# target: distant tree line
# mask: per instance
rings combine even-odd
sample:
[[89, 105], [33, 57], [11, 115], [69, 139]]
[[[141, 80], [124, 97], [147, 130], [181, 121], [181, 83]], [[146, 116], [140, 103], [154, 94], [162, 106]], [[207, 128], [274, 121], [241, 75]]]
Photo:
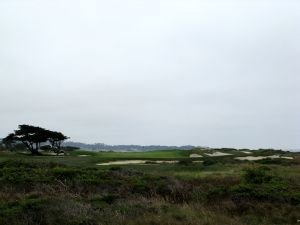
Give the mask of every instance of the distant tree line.
[[[152, 145], [145, 146], [139, 145], [109, 145], [102, 143], [89, 144], [78, 142], [65, 142], [64, 145], [72, 146], [77, 147], [81, 149], [96, 151], [145, 151], [164, 150], [175, 150], [173, 149], [188, 150], [193, 149], [200, 146], [193, 146], [189, 145], [181, 146], [172, 146]], [[206, 147], [202, 147], [200, 148], [204, 148]]]
[[42, 145], [46, 143], [49, 143], [50, 148], [48, 148], [58, 154], [61, 152], [62, 143], [67, 139], [69, 138], [60, 132], [48, 130], [40, 127], [29, 125], [19, 125], [18, 129], [14, 131], [14, 132], [7, 135], [2, 141], [6, 148], [10, 149], [17, 145], [21, 143], [34, 155], [38, 155]]

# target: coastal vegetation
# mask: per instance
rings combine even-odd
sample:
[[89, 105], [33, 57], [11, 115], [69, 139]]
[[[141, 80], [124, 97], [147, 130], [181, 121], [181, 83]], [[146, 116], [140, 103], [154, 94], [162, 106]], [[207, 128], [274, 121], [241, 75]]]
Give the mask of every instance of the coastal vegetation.
[[[147, 224], [188, 224], [192, 225], [217, 224], [268, 224], [297, 224], [300, 213], [300, 153], [272, 150], [208, 149], [198, 149], [188, 150], [174, 150], [143, 152], [96, 152], [72, 149], [66, 150], [64, 155], [57, 156], [41, 150], [39, 155], [35, 155], [22, 151], [13, 151], [1, 150], [0, 155], [0, 225], [22, 225], [26, 224], [35, 225], [52, 225], [59, 224], [72, 225]], [[138, 164], [102, 165], [100, 163], [118, 162], [132, 160], [141, 160], [145, 163]], [[236, 157], [246, 157], [250, 155], [257, 156], [270, 156], [270, 158], [255, 160], [240, 160]], [[228, 153], [222, 156], [213, 156], [221, 153]], [[166, 163], [171, 160], [175, 163]]]

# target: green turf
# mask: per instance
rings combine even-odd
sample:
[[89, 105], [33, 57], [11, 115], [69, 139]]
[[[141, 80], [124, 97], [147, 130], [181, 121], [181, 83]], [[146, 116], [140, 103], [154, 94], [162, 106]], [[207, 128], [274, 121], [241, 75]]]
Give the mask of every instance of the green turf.
[[[78, 150], [69, 152], [64, 156], [31, 156], [30, 154], [21, 152], [12, 152], [4, 151], [0, 152], [0, 163], [9, 159], [20, 160], [27, 162], [34, 162], [57, 163], [75, 167], [93, 167], [104, 170], [114, 167], [126, 168], [154, 174], [173, 176], [184, 179], [189, 179], [201, 177], [210, 176], [214, 174], [224, 176], [236, 174], [240, 174], [244, 167], [255, 164], [255, 162], [242, 162], [234, 159], [234, 157], [245, 154], [235, 150], [224, 150], [221, 152], [230, 152], [236, 155], [216, 157], [208, 157], [203, 153], [207, 152], [211, 152], [211, 150], [206, 150], [196, 149], [194, 150], [166, 150], [143, 152], [97, 152]], [[97, 166], [98, 163], [111, 161], [137, 159], [153, 161], [158, 160], [190, 160], [189, 155], [193, 153], [197, 153], [204, 156], [201, 158], [195, 158], [192, 160], [202, 161], [205, 163], [191, 163], [187, 165], [181, 165], [180, 163], [170, 164], [161, 164], [129, 165], [107, 166]], [[288, 153], [296, 158], [293, 160], [281, 160], [280, 163], [286, 163], [287, 165], [292, 162], [298, 162], [294, 167], [276, 165], [275, 168], [281, 176], [300, 176], [299, 169], [299, 153]], [[82, 157], [79, 155], [87, 155], [89, 156]], [[254, 154], [258, 155], [258, 151]]]
[[138, 152], [99, 152], [77, 151], [70, 153], [73, 156], [86, 155], [90, 155], [95, 157], [106, 158], [122, 158], [131, 159], [129, 158], [138, 159], [142, 159], [157, 158], [161, 159], [168, 158], [184, 158], [189, 156], [190, 152], [191, 151], [185, 150], [161, 150], [159, 151]]

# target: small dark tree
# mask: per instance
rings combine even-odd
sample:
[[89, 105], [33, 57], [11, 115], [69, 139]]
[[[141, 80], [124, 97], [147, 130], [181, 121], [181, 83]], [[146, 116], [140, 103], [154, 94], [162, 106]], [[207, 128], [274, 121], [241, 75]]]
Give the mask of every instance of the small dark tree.
[[39, 154], [38, 150], [39, 150], [40, 145], [42, 142], [46, 142], [47, 140], [46, 130], [42, 128], [29, 125], [20, 125], [18, 130], [15, 131], [15, 137], [14, 139], [18, 141], [21, 141], [33, 155], [35, 155]]
[[51, 145], [52, 148], [55, 153], [59, 154], [62, 150], [61, 151], [61, 146], [64, 140], [68, 139], [68, 137], [64, 135], [60, 132], [58, 132], [48, 131], [48, 140]]
[[15, 137], [14, 133], [10, 133], [10, 134], [6, 136], [6, 137], [2, 139], [2, 143], [4, 144], [6, 148], [11, 149], [12, 145], [15, 141], [14, 139]]
[[6, 138], [3, 139], [5, 145], [10, 145], [14, 143], [15, 142], [22, 142], [30, 152], [34, 155], [35, 155], [39, 154], [39, 150], [42, 142], [43, 143], [48, 141], [50, 142], [52, 146], [54, 151], [59, 150], [61, 147], [62, 142], [68, 138], [59, 132], [50, 131], [43, 128], [29, 125], [19, 125], [19, 129], [17, 131], [16, 129], [14, 133], [9, 134]]

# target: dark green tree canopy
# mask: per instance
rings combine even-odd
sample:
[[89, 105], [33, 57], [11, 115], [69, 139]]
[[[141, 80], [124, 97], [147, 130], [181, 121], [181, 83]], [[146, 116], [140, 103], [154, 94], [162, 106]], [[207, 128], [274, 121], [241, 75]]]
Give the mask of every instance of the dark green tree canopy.
[[47, 139], [51, 145], [53, 150], [56, 152], [56, 151], [60, 151], [62, 143], [64, 143], [62, 142], [68, 138], [68, 137], [61, 133], [62, 132], [51, 131], [47, 131]]
[[1, 141], [7, 146], [11, 145], [16, 142], [22, 142], [26, 147], [32, 154], [39, 154], [39, 150], [42, 143], [48, 142], [51, 144], [52, 148], [55, 152], [59, 152], [61, 148], [62, 142], [68, 138], [68, 137], [59, 132], [47, 130], [43, 128], [29, 125], [19, 125], [19, 129], [15, 130], [14, 133], [11, 133]]

